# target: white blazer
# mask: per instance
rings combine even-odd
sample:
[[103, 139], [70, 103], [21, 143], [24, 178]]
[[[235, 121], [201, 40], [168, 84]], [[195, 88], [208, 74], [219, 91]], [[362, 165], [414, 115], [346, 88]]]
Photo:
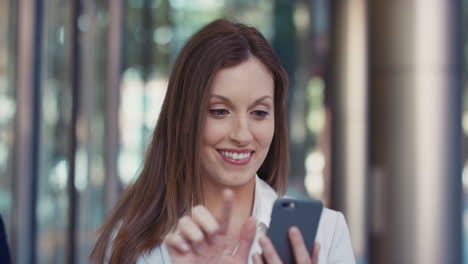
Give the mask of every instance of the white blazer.
[[[348, 229], [343, 214], [339, 212], [324, 208], [320, 220], [316, 237], [316, 242], [320, 242], [319, 260], [319, 264], [355, 264], [355, 259], [353, 253]], [[269, 185], [257, 176], [256, 180], [253, 215], [259, 222], [268, 227], [270, 223], [270, 217], [274, 201], [278, 198], [277, 194]], [[170, 256], [164, 243], [162, 245], [151, 250], [137, 259], [137, 264], [171, 264]], [[252, 263], [251, 257], [253, 253], [261, 253], [261, 248], [258, 242], [259, 235], [265, 231], [258, 228], [251, 250], [248, 263]]]

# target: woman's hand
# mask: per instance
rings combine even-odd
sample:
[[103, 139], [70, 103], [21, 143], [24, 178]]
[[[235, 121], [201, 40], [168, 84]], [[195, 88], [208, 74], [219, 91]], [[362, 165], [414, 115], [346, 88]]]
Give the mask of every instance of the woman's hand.
[[[302, 235], [297, 227], [291, 227], [289, 230], [289, 236], [293, 251], [296, 262], [296, 264], [318, 264], [319, 244], [315, 243], [311, 254], [306, 247]], [[263, 236], [259, 239], [260, 245], [262, 248], [264, 258], [267, 264], [281, 264], [282, 262], [277, 253], [270, 239], [265, 236]], [[253, 264], [263, 264], [264, 262], [259, 254], [253, 254]]]
[[[233, 195], [231, 191], [224, 191], [223, 211], [221, 217], [216, 218], [203, 206], [197, 206], [193, 208], [191, 216], [184, 216], [179, 220], [177, 228], [180, 233], [172, 233], [166, 236], [165, 241], [167, 247], [173, 264], [183, 263], [192, 264], [199, 263], [226, 263], [228, 264], [247, 263], [250, 248], [254, 238], [256, 230], [256, 222], [253, 218], [249, 218], [244, 224], [241, 232], [239, 241], [234, 241], [226, 235], [231, 217], [233, 201]], [[232, 255], [235, 244], [238, 244], [236, 253]]]

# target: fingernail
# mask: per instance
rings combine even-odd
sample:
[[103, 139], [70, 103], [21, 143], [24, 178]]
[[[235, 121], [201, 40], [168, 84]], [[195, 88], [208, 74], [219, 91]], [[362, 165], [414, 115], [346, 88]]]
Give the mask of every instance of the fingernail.
[[299, 229], [297, 227], [293, 227], [292, 229], [291, 227], [290, 233], [294, 238], [299, 239], [301, 237], [301, 233]]
[[232, 199], [234, 195], [235, 194], [231, 191], [233, 190], [228, 189], [225, 189], [224, 192], [224, 197], [228, 199]]
[[183, 242], [178, 243], [178, 246], [181, 251], [186, 252], [190, 250], [190, 248], [188, 244], [186, 242], [182, 241]]

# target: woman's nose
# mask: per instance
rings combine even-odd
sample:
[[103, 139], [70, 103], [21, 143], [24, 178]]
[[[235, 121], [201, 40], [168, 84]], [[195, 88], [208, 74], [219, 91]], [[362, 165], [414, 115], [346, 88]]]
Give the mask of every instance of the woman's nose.
[[239, 145], [244, 146], [248, 145], [253, 139], [253, 136], [249, 126], [248, 117], [240, 117], [236, 118], [232, 127], [230, 138], [234, 141]]

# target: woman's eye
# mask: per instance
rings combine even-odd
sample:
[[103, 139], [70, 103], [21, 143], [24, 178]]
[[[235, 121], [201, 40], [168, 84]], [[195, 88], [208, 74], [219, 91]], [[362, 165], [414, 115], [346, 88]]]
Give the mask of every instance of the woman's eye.
[[211, 109], [210, 108], [209, 113], [214, 116], [221, 117], [226, 115], [229, 114], [229, 111], [225, 109]]
[[266, 111], [260, 110], [256, 110], [252, 112], [254, 116], [261, 118], [263, 118], [269, 115], [270, 114]]

